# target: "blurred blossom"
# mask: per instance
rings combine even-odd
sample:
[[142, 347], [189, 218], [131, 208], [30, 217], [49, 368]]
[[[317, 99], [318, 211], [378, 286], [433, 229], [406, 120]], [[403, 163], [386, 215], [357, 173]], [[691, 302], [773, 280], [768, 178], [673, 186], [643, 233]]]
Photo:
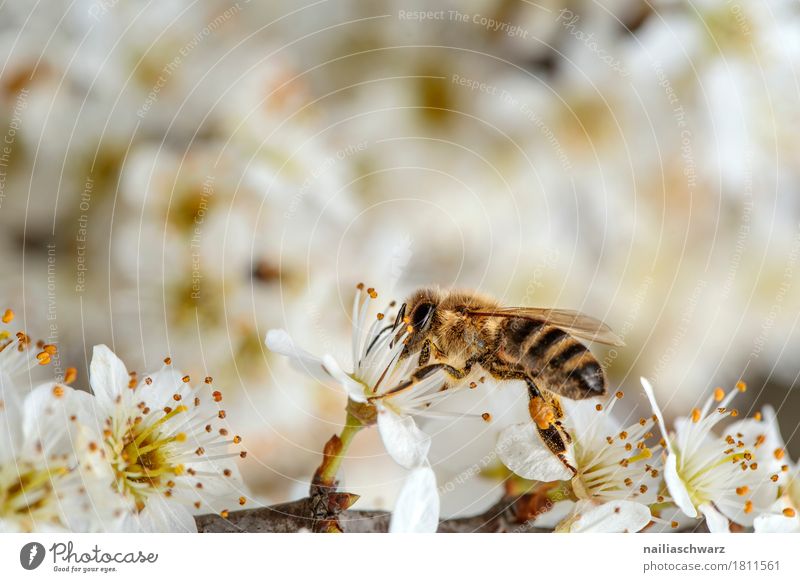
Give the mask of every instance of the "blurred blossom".
[[[800, 258], [800, 220], [797, 117], [798, 7], [793, 0], [747, 3], [614, 0], [606, 3], [384, 0], [366, 3], [349, 0], [302, 5], [292, 2], [129, 2], [8, 0], [0, 10], [0, 258], [0, 293], [18, 315], [5, 332], [0, 368], [22, 377], [46, 345], [59, 348], [52, 369], [63, 377], [68, 365], [85, 377], [94, 344], [112, 344], [130, 365], [150, 370], [167, 352], [196, 378], [213, 373], [226, 390], [226, 406], [254, 436], [242, 477], [263, 500], [281, 501], [303, 486], [319, 462], [319, 447], [340, 422], [346, 395], [331, 386], [300, 375], [262, 344], [267, 330], [283, 328], [296, 344], [346, 362], [352, 327], [349, 288], [363, 278], [401, 296], [424, 284], [477, 288], [508, 304], [576, 308], [605, 320], [625, 338], [628, 348], [595, 349], [613, 384], [650, 376], [667, 421], [703, 404], [700, 394], [743, 378], [757, 389], [739, 397], [786, 403], [775, 413], [796, 425], [797, 330], [800, 295], [794, 289]], [[417, 429], [433, 437], [429, 454], [445, 515], [461, 515], [487, 508], [502, 495], [502, 484], [487, 476], [498, 463], [494, 443], [504, 427], [526, 421], [524, 395], [518, 386], [487, 382], [471, 392], [453, 394], [450, 404], [467, 416], [418, 420]], [[390, 507], [400, 479], [379, 438], [367, 435], [355, 450], [376, 460], [374, 473], [348, 463], [349, 484], [367, 487], [361, 502]], [[23, 327], [44, 341], [16, 353], [16, 333]], [[489, 411], [490, 424], [468, 416]], [[786, 450], [798, 455], [797, 443], [788, 438]]]
[[37, 387], [23, 397], [6, 373], [0, 373], [0, 500], [0, 532], [26, 532], [100, 531], [116, 529], [121, 507], [108, 486], [109, 473], [101, 464], [95, 465], [100, 455], [83, 436], [75, 418], [88, 394], [51, 382]]

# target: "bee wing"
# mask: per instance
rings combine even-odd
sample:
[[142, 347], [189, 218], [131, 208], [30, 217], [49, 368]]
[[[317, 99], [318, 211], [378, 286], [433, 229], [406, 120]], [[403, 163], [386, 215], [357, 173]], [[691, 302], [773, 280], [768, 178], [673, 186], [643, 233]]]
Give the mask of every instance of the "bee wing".
[[504, 317], [519, 317], [541, 321], [565, 331], [579, 338], [600, 343], [617, 346], [625, 346], [624, 341], [604, 322], [580, 312], [574, 310], [528, 307], [507, 307], [497, 309], [490, 312], [472, 312], [477, 315]]

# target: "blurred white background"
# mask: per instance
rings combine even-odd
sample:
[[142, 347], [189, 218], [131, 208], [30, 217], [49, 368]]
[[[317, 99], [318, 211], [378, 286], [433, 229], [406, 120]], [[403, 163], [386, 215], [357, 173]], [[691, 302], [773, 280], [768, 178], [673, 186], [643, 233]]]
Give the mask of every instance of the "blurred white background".
[[[87, 386], [86, 362], [94, 343], [108, 343], [130, 366], [141, 371], [155, 369], [166, 354], [189, 373], [214, 376], [251, 451], [242, 468], [246, 482], [267, 503], [304, 495], [322, 445], [343, 421], [343, 394], [299, 375], [262, 345], [267, 328], [284, 327], [306, 348], [348, 357], [349, 308], [355, 283], [364, 281], [398, 300], [420, 285], [471, 287], [494, 295], [507, 304], [577, 308], [609, 322], [628, 343], [622, 350], [599, 349], [614, 388], [636, 387], [640, 374], [651, 378], [670, 414], [685, 412], [714, 387], [748, 381], [753, 410], [768, 402], [776, 406], [792, 456], [798, 456], [798, 364], [800, 300], [796, 282], [800, 246], [800, 80], [800, 6], [796, 1], [686, 0], [578, 2], [513, 0], [250, 2], [246, 1], [8, 0], [0, 6], [0, 254], [2, 299], [30, 334], [58, 344], [57, 374], [72, 364], [80, 369], [79, 386]], [[495, 435], [491, 426], [458, 422], [437, 426], [433, 457], [446, 498], [444, 513], [471, 513], [493, 502], [502, 490], [483, 459]], [[390, 507], [402, 473], [382, 451], [373, 430], [359, 436], [345, 470], [346, 485], [362, 493], [361, 507]], [[463, 404], [513, 416], [527, 412], [519, 390], [492, 386]]]

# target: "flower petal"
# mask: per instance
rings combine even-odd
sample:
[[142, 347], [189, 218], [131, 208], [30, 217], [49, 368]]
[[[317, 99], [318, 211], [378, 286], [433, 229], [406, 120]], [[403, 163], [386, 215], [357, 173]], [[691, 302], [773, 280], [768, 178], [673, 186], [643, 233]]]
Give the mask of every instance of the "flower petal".
[[571, 523], [570, 532], [577, 533], [597, 532], [606, 533], [631, 533], [641, 531], [651, 520], [651, 513], [648, 506], [632, 501], [620, 500], [597, 505], [584, 501], [577, 503], [575, 510], [577, 518]]
[[324, 368], [345, 390], [350, 400], [363, 403], [367, 401], [364, 391], [364, 385], [354, 380], [346, 373], [342, 370], [335, 358], [329, 355], [325, 355], [322, 359]]
[[498, 439], [496, 451], [503, 464], [515, 473], [523, 478], [548, 482], [568, 480], [573, 476], [571, 472], [544, 444], [539, 436], [533, 423], [527, 422], [510, 426], [502, 431]]
[[[72, 446], [70, 434], [70, 416], [78, 411], [73, 395], [78, 391], [66, 386], [50, 382], [33, 389], [26, 397], [23, 403], [23, 431], [26, 447], [38, 447], [47, 458], [53, 454], [72, 453]], [[56, 398], [55, 389], [60, 390], [60, 396]], [[29, 451], [32, 455], [35, 451]]]
[[573, 514], [576, 503], [568, 498], [554, 503], [549, 510], [538, 514], [534, 517], [533, 524], [535, 527], [547, 529], [555, 529], [559, 523], [563, 521]]
[[296, 346], [294, 342], [286, 331], [281, 329], [268, 330], [265, 340], [266, 347], [272, 351], [278, 354], [288, 357], [291, 365], [297, 370], [306, 374], [323, 383], [329, 383], [333, 380], [338, 382], [326, 368], [323, 363], [323, 359], [303, 349]]
[[130, 378], [123, 362], [105, 345], [96, 345], [93, 350], [93, 354], [90, 366], [90, 384], [101, 408], [108, 410], [114, 408], [117, 397], [128, 393], [127, 389]]
[[729, 520], [710, 503], [704, 503], [699, 508], [701, 512], [705, 517], [708, 528], [711, 533], [730, 533]]
[[791, 506], [781, 500], [777, 502], [773, 508], [777, 513], [767, 513], [757, 516], [754, 521], [753, 526], [756, 533], [796, 533], [800, 532], [800, 516], [796, 513], [790, 517], [782, 514], [782, 509]]
[[418, 467], [426, 461], [431, 442], [430, 437], [418, 428], [413, 418], [409, 416], [401, 416], [384, 406], [379, 406], [377, 424], [384, 446], [391, 457], [399, 464], [405, 468], [413, 468]]
[[439, 518], [439, 499], [434, 471], [428, 465], [412, 470], [406, 479], [398, 496], [392, 515], [389, 528], [389, 533], [433, 533], [437, 530]]
[[122, 527], [124, 531], [148, 533], [169, 533], [173, 532], [180, 533], [197, 533], [197, 527], [194, 518], [190, 512], [183, 504], [176, 502], [168, 502], [162, 495], [153, 495], [148, 498], [146, 506], [140, 513], [130, 513]]
[[664, 479], [673, 501], [688, 517], [695, 518], [698, 516], [697, 510], [691, 500], [690, 495], [686, 487], [677, 470], [677, 458], [675, 454], [671, 452], [667, 454], [664, 466]]
[[666, 448], [668, 451], [672, 449], [672, 444], [670, 440], [670, 436], [665, 423], [662, 412], [656, 400], [653, 387], [649, 381], [645, 377], [640, 377], [640, 381], [647, 397], [650, 402], [652, 410], [656, 417], [663, 437], [666, 443]]
[[[160, 370], [147, 376], [142, 380], [137, 388], [137, 398], [142, 399], [146, 399], [147, 404], [152, 408], [162, 408], [167, 405], [174, 405], [173, 398], [173, 394], [179, 394], [183, 397], [194, 390], [191, 384], [182, 380], [183, 374], [171, 365], [164, 365]], [[146, 383], [148, 378], [150, 383]]]

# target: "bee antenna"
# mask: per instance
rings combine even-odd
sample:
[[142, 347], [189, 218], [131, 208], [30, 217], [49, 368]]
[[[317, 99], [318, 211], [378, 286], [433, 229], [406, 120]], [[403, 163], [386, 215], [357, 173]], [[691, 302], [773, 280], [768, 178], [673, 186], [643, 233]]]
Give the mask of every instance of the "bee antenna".
[[[395, 321], [392, 327], [392, 330], [396, 329], [402, 324], [405, 317], [407, 303], [403, 303], [398, 311]], [[394, 346], [395, 340], [393, 339], [390, 343], [390, 348]]]
[[407, 304], [403, 303], [400, 308], [399, 310], [396, 318], [393, 327], [397, 327], [402, 323], [405, 316]]

